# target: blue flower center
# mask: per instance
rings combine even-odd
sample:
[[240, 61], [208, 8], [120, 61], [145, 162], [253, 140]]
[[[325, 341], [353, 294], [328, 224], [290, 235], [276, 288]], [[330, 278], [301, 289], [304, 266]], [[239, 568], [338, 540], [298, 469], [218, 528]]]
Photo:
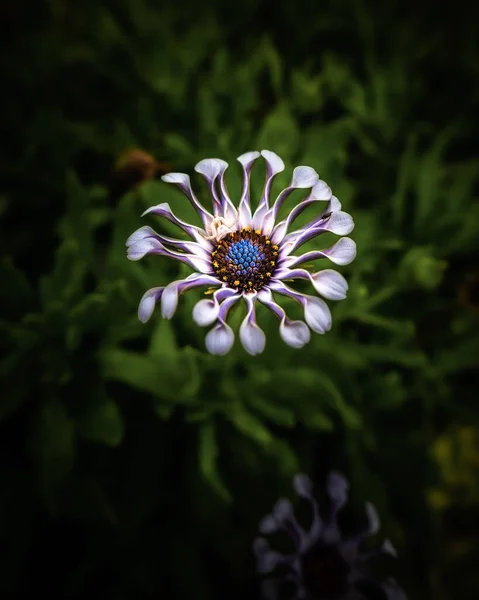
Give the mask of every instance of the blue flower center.
[[246, 291], [258, 291], [269, 282], [275, 270], [278, 256], [278, 246], [274, 245], [268, 237], [262, 234], [260, 230], [253, 231], [248, 227], [230, 234], [218, 241], [212, 255], [212, 263], [214, 271], [220, 280], [235, 289]]

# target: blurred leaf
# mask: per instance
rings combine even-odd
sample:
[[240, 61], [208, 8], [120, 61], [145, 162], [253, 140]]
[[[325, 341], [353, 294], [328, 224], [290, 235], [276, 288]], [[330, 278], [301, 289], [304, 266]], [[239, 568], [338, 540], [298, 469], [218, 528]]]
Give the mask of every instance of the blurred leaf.
[[272, 399], [255, 395], [252, 396], [248, 396], [248, 402], [251, 406], [253, 408], [269, 420], [281, 426], [290, 427], [294, 426], [295, 422], [295, 417], [293, 411], [290, 409], [280, 405]]
[[227, 410], [226, 416], [231, 423], [243, 434], [261, 445], [266, 445], [270, 444], [273, 438], [270, 432], [263, 424], [260, 420], [251, 413], [247, 411], [240, 405], [235, 405]]
[[108, 349], [101, 354], [101, 361], [105, 377], [115, 379], [141, 391], [150, 393], [155, 397], [170, 403], [183, 402], [192, 402], [196, 400], [191, 394], [191, 379], [194, 379], [193, 362], [184, 362], [178, 361], [174, 363], [129, 351], [117, 349]]
[[99, 393], [94, 399], [92, 403], [88, 414], [83, 417], [78, 424], [79, 431], [84, 438], [110, 446], [114, 447], [119, 445], [123, 439], [124, 431], [124, 424], [122, 416], [116, 403], [105, 394]]
[[56, 400], [48, 400], [42, 407], [38, 416], [35, 421], [31, 439], [31, 450], [38, 466], [41, 489], [50, 510], [56, 511], [56, 496], [58, 489], [64, 482], [66, 477], [72, 469], [75, 457], [76, 448], [75, 425], [60, 402]]
[[87, 522], [98, 521], [114, 526], [119, 523], [115, 508], [112, 502], [108, 497], [104, 487], [97, 481], [92, 478], [83, 478], [75, 477], [70, 480], [63, 491], [59, 500], [59, 513], [75, 520], [83, 520]]
[[14, 266], [13, 262], [8, 258], [3, 258], [0, 264], [0, 279], [1, 283], [0, 290], [0, 305], [2, 309], [2, 317], [15, 316], [20, 316], [28, 309], [33, 298], [33, 290], [24, 273]]
[[260, 130], [257, 137], [256, 146], [260, 148], [272, 149], [282, 157], [289, 159], [295, 154], [299, 141], [299, 129], [289, 107], [285, 104], [280, 104], [266, 117]]
[[461, 371], [470, 368], [479, 368], [479, 338], [477, 334], [467, 340], [467, 338], [456, 344], [450, 348], [447, 348], [439, 352], [435, 362], [435, 367], [440, 374], [447, 375]]
[[222, 499], [228, 502], [232, 501], [231, 495], [225, 487], [218, 474], [217, 465], [218, 450], [215, 427], [213, 423], [208, 423], [201, 426], [199, 430], [199, 445], [198, 452], [199, 468], [202, 475], [218, 494]]
[[71, 301], [82, 292], [83, 281], [86, 273], [86, 264], [80, 257], [80, 251], [78, 243], [73, 239], [67, 239], [57, 249], [55, 257], [55, 265], [52, 273], [48, 276], [42, 277], [40, 281], [40, 295], [43, 307], [47, 309], [52, 305], [62, 302], [67, 303]]

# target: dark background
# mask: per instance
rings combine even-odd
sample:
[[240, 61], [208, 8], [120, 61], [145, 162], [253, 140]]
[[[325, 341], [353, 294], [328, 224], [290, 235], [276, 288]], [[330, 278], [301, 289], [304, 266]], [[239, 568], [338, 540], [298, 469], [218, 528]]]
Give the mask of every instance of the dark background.
[[[291, 2], [191, 3], [118, 0], [106, 2], [17, 1], [2, 7], [0, 189], [0, 383], [0, 597], [41, 597], [77, 599], [97, 594], [106, 599], [256, 597], [257, 585], [250, 549], [260, 520], [280, 495], [290, 495], [293, 473], [308, 471], [320, 491], [329, 469], [340, 469], [351, 481], [351, 501], [345, 516], [360, 525], [366, 499], [376, 504], [384, 524], [380, 535], [391, 537], [400, 555], [383, 567], [396, 576], [412, 600], [471, 600], [478, 597], [479, 409], [477, 405], [479, 353], [479, 228], [478, 173], [479, 89], [478, 10], [460, 2], [444, 8], [431, 2]], [[225, 359], [206, 355], [203, 333], [190, 319], [197, 292], [183, 298], [174, 320], [162, 321], [159, 310], [146, 326], [137, 321], [137, 304], [146, 288], [164, 284], [187, 272], [163, 258], [135, 264], [126, 261], [124, 240], [145, 221], [139, 217], [146, 207], [168, 200], [177, 214], [189, 216], [183, 200], [158, 178], [169, 170], [192, 173], [197, 160], [213, 156], [233, 162], [243, 152], [264, 147], [279, 153], [287, 164], [285, 183], [293, 165], [313, 165], [355, 219], [358, 258], [343, 271], [350, 284], [349, 298], [333, 307], [333, 330], [297, 352], [281, 344], [273, 318], [259, 313], [269, 341], [264, 355], [250, 358], [238, 345]], [[230, 178], [239, 177], [232, 163]]]

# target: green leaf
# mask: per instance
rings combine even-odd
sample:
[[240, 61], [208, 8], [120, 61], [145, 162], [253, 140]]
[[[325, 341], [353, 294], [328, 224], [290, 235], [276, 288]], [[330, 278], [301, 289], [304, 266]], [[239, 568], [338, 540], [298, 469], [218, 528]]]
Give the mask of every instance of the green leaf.
[[232, 498], [229, 492], [222, 482], [218, 473], [217, 466], [218, 450], [215, 427], [213, 423], [206, 423], [199, 428], [199, 441], [198, 456], [200, 472], [203, 476], [224, 501], [231, 502]]
[[43, 307], [47, 309], [50, 305], [62, 302], [69, 302], [82, 292], [83, 281], [86, 273], [86, 263], [81, 259], [79, 245], [74, 239], [67, 239], [58, 248], [55, 255], [55, 265], [52, 273], [48, 276], [41, 278], [40, 283], [40, 294]]
[[176, 362], [164, 361], [158, 358], [120, 349], [108, 349], [102, 353], [100, 358], [103, 368], [104, 376], [124, 383], [138, 390], [152, 394], [156, 398], [172, 403], [195, 401], [195, 397], [192, 393], [191, 379], [195, 379], [195, 373], [192, 367], [192, 361], [182, 362], [179, 358]]
[[66, 187], [66, 192], [68, 200], [67, 213], [61, 224], [60, 231], [65, 242], [67, 240], [75, 242], [79, 250], [79, 254], [84, 261], [90, 263], [94, 257], [93, 250], [92, 229], [89, 216], [90, 201], [88, 193], [83, 187], [75, 173], [69, 172], [67, 176]]
[[118, 446], [122, 441], [124, 434], [124, 424], [122, 416], [117, 405], [112, 399], [107, 396], [102, 394], [97, 397], [92, 404], [89, 413], [82, 418], [78, 424], [79, 430], [82, 436], [87, 439], [113, 447]]
[[411, 133], [408, 138], [406, 148], [402, 155], [399, 164], [397, 179], [394, 189], [394, 193], [391, 199], [391, 204], [393, 220], [396, 227], [400, 227], [403, 223], [406, 212], [407, 200], [407, 195], [416, 172], [417, 164], [416, 146], [417, 142], [417, 134]]
[[76, 449], [75, 425], [63, 406], [58, 400], [49, 400], [42, 407], [40, 413], [35, 421], [30, 444], [31, 451], [37, 464], [41, 491], [50, 510], [55, 511], [57, 506], [57, 493], [59, 488], [64, 482], [66, 477], [72, 469], [75, 457]]
[[261, 421], [250, 412], [246, 411], [244, 407], [240, 405], [235, 405], [237, 406], [229, 407], [226, 416], [231, 423], [243, 434], [249, 437], [259, 444], [264, 445], [270, 444], [273, 438], [269, 430], [265, 427]]
[[33, 290], [25, 274], [16, 267], [9, 258], [4, 258], [0, 264], [0, 305], [2, 312], [2, 317], [6, 318], [10, 316], [15, 317], [19, 317], [27, 311], [33, 298]]
[[322, 372], [308, 368], [298, 368], [294, 369], [282, 369], [275, 378], [277, 393], [283, 397], [289, 397], [291, 403], [305, 425], [322, 429], [331, 429], [333, 425], [330, 419], [325, 415], [324, 410], [328, 405], [337, 412], [347, 427], [358, 428], [361, 424], [361, 419], [357, 411], [344, 400], [341, 392], [332, 379]]
[[265, 397], [255, 395], [248, 398], [248, 402], [251, 406], [253, 408], [269, 420], [281, 426], [289, 427], [293, 427], [295, 423], [295, 416], [292, 410], [281, 405], [273, 399], [268, 399]]
[[103, 486], [93, 479], [87, 478], [79, 478], [75, 477], [70, 479], [67, 486], [61, 497], [61, 504], [58, 509], [60, 513], [76, 520], [80, 520], [106, 523], [111, 526], [116, 526], [119, 522], [115, 508], [112, 502], [109, 498]]
[[277, 107], [266, 117], [258, 135], [255, 146], [262, 148], [273, 148], [276, 153], [287, 159], [291, 158], [297, 150], [299, 142], [299, 128], [289, 108], [286, 104], [282, 104]]
[[9, 355], [0, 362], [0, 379], [2, 390], [0, 397], [0, 421], [14, 412], [23, 404], [31, 391], [33, 380], [24, 374], [29, 371], [30, 363], [23, 352], [16, 351], [8, 354]]

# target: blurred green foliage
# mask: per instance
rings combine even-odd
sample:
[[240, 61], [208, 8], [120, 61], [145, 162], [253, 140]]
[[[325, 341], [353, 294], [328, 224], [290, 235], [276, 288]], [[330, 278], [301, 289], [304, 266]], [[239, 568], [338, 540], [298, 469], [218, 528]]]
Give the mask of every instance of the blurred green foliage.
[[[258, 589], [249, 552], [258, 522], [278, 496], [289, 492], [292, 474], [307, 470], [320, 485], [329, 468], [342, 469], [351, 480], [353, 506], [372, 500], [399, 552], [396, 573], [411, 599], [476, 598], [479, 593], [477, 537], [470, 530], [478, 515], [477, 391], [479, 359], [478, 253], [479, 249], [478, 152], [473, 132], [478, 130], [478, 52], [472, 18], [457, 13], [450, 23], [435, 5], [380, 4], [347, 0], [306, 5], [245, 2], [232, 6], [164, 3], [161, 8], [146, 0], [88, 1], [77, 7], [61, 0], [11, 5], [5, 13], [11, 32], [1, 64], [4, 75], [2, 156], [0, 313], [1, 343], [0, 533], [9, 551], [1, 566], [0, 595], [11, 598], [41, 591], [58, 598], [83, 598], [94, 591], [106, 598], [182, 598], [245, 597]], [[126, 149], [136, 147], [190, 175], [197, 160], [215, 155], [231, 162], [246, 150], [268, 148], [282, 155], [289, 169], [301, 163], [313, 166], [355, 218], [358, 258], [343, 270], [350, 284], [349, 298], [333, 308], [333, 330], [297, 352], [281, 344], [273, 316], [259, 313], [268, 341], [264, 356], [250, 357], [238, 347], [222, 359], [204, 353], [204, 332], [193, 324], [190, 313], [199, 294], [186, 294], [173, 321], [163, 321], [158, 311], [146, 326], [137, 321], [137, 304], [145, 290], [183, 276], [189, 271], [160, 258], [131, 264], [125, 257], [125, 239], [143, 223], [139, 215], [149, 206], [168, 201], [181, 219], [195, 218], [185, 200], [156, 179], [112, 193], [114, 160]], [[228, 182], [233, 194], [240, 189], [239, 172], [231, 164]], [[259, 194], [263, 173], [254, 174], [253, 189]], [[453, 46], [448, 43], [451, 32], [460, 30]]]

